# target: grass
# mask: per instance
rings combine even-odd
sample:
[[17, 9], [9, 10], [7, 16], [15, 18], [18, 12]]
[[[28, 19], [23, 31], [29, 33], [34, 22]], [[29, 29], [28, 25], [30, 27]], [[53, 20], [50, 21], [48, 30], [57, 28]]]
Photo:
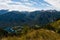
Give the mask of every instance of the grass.
[[[51, 23], [45, 27], [43, 28], [39, 28], [35, 29], [31, 28], [31, 29], [27, 26], [25, 25], [21, 33], [23, 33], [21, 35], [17, 36], [12, 36], [2, 37], [0, 40], [60, 40], [60, 33], [59, 35], [60, 29], [60, 20], [56, 21], [52, 23]], [[54, 30], [55, 30], [55, 31], [54, 32]], [[57, 31], [59, 32], [56, 32]]]
[[53, 31], [45, 29], [37, 29], [39, 30], [34, 30], [30, 31], [25, 34], [24, 33], [21, 37], [19, 36], [20, 37], [14, 36], [3, 37], [1, 40], [60, 40], [60, 38], [59, 34]]

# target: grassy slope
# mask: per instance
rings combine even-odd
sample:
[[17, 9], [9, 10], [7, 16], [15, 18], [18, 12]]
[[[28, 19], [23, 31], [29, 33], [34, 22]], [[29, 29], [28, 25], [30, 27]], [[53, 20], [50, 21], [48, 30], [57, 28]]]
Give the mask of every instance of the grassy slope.
[[[23, 35], [19, 37], [15, 36], [11, 37], [10, 36], [6, 37], [3, 37], [2, 40], [60, 40], [60, 34], [58, 34], [58, 33], [51, 30], [45, 29], [41, 28], [43, 29], [33, 30], [35, 29], [29, 30], [29, 28], [26, 29], [25, 27], [24, 31], [26, 31], [27, 29], [28, 32], [24, 34], [23, 32]], [[52, 27], [56, 28], [56, 30], [59, 30], [60, 28], [60, 20], [59, 20], [57, 21], [56, 21], [50, 24]]]
[[60, 31], [60, 20], [56, 21], [50, 24], [50, 25], [56, 29], [56, 32]]
[[39, 30], [34, 30], [30, 31], [26, 34], [25, 34], [20, 37], [16, 37], [16, 36], [11, 37], [9, 36], [10, 37], [5, 37], [1, 39], [4, 40], [60, 40], [60, 38], [59, 34], [56, 33], [52, 31], [44, 29], [37, 29]]
[[60, 20], [56, 21], [50, 24], [52, 25], [52, 26], [56, 28], [60, 28]]

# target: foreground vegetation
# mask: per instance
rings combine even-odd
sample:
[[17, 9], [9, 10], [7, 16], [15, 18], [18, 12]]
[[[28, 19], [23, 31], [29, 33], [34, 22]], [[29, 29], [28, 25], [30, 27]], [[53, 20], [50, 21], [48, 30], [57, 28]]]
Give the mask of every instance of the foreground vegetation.
[[13, 36], [3, 37], [2, 40], [60, 40], [60, 38], [59, 34], [53, 31], [48, 30], [44, 29], [39, 29], [37, 30], [31, 30], [27, 32], [28, 33], [21, 35], [23, 36]]
[[[23, 31], [17, 32], [17, 36], [16, 34], [12, 35], [10, 34], [6, 35], [6, 33], [4, 37], [0, 37], [2, 38], [0, 40], [60, 40], [60, 33], [56, 32], [57, 29], [59, 31], [56, 27], [57, 25], [58, 28], [57, 24], [54, 23], [58, 22], [59, 24], [60, 21], [58, 21], [51, 23], [51, 24], [44, 27], [40, 27], [37, 25], [34, 26], [36, 27], [31, 28], [25, 25], [25, 27], [21, 30]], [[54, 26], [55, 24], [56, 26]], [[55, 28], [56, 30], [54, 30]]]
[[[21, 31], [16, 31], [16, 33], [9, 33], [1, 29], [0, 30], [0, 40], [60, 40], [60, 20], [53, 22], [48, 24], [44, 26], [34, 25], [36, 26], [30, 27], [28, 25], [24, 25]], [[12, 29], [17, 30], [19, 28], [14, 28]]]

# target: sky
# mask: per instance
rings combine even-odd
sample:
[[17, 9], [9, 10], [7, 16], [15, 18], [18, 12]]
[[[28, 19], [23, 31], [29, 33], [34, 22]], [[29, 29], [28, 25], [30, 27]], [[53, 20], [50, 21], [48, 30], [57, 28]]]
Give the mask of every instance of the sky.
[[42, 10], [56, 10], [60, 11], [60, 0], [0, 0], [0, 9], [4, 9], [13, 10], [25, 11], [29, 11]]

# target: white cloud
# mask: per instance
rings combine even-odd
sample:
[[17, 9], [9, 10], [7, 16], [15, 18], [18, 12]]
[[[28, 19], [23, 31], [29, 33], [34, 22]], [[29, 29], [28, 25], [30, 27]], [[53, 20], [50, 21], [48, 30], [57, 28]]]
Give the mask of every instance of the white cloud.
[[23, 4], [27, 5], [25, 6], [32, 6], [34, 4], [27, 2]]
[[27, 7], [23, 5], [10, 5], [8, 6], [12, 6], [8, 8], [12, 10], [18, 10], [23, 11], [21, 10], [26, 11], [33, 11], [38, 9], [35, 8]]
[[52, 5], [55, 9], [60, 11], [60, 0], [44, 0], [47, 2]]
[[[10, 5], [7, 3], [15, 3], [10, 0], [0, 0], [0, 9], [4, 9], [15, 10], [26, 11], [31, 11], [38, 10], [38, 8], [28, 7], [30, 6], [21, 5], [23, 4], [19, 2], [15, 2], [16, 4], [20, 4], [18, 5]], [[30, 3], [26, 3], [26, 4], [31, 5]], [[28, 0], [26, 0], [26, 1], [27, 1]], [[39, 10], [40, 10], [40, 9], [39, 8]]]
[[[0, 9], [9, 9], [9, 10], [20, 10], [20, 11], [35, 11], [35, 10], [41, 10], [42, 8], [41, 7], [39, 8], [38, 7], [36, 8], [36, 7], [30, 7], [33, 6], [33, 5], [38, 4], [37, 6], [42, 5], [37, 3], [37, 2], [33, 2], [32, 0], [31, 3], [27, 2], [28, 0], [23, 0], [23, 1], [26, 1], [27, 3], [25, 3], [26, 5], [23, 5], [23, 3], [20, 2], [15, 2], [10, 0], [0, 0]], [[51, 9], [51, 7], [47, 7], [47, 8], [45, 8], [44, 10]], [[10, 2], [11, 4], [9, 4]], [[16, 5], [17, 3], [18, 5]], [[44, 4], [42, 4], [43, 6]], [[49, 6], [49, 5], [46, 5]], [[45, 0], [46, 1], [46, 0]], [[13, 5], [12, 5], [13, 4]], [[28, 5], [28, 6], [27, 6]]]

